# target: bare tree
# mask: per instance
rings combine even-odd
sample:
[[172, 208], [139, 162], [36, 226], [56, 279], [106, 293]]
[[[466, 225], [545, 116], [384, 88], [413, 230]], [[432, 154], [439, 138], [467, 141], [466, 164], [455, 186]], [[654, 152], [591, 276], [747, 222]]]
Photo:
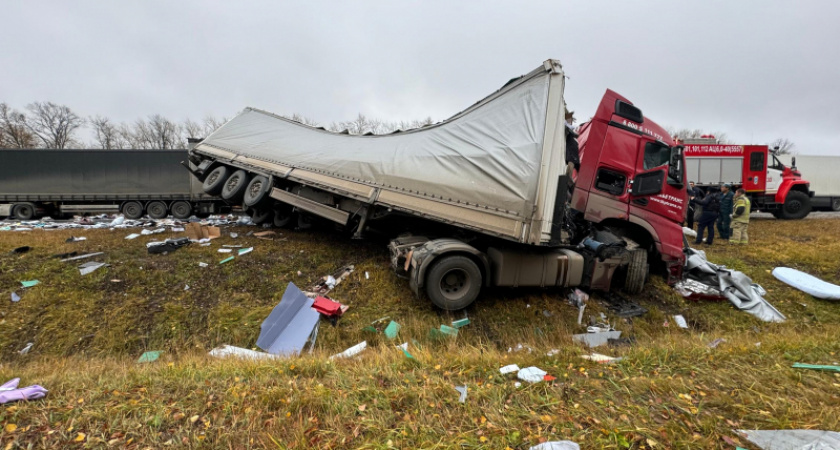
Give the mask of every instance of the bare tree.
[[120, 127], [112, 123], [108, 118], [96, 115], [88, 118], [88, 123], [93, 129], [95, 137], [95, 142], [98, 148], [107, 149], [121, 149], [129, 147], [127, 140], [122, 132]]
[[697, 139], [706, 136], [713, 136], [718, 144], [725, 144], [729, 143], [726, 133], [718, 131], [716, 132], [709, 132], [698, 129], [690, 129], [686, 128], [678, 129], [671, 127], [665, 127], [666, 130], [672, 138], [677, 138], [681, 140], [690, 139]]
[[290, 116], [281, 116], [283, 117], [302, 124], [314, 127], [318, 127], [319, 126], [318, 122], [310, 118], [295, 113]]
[[777, 138], [768, 145], [772, 149], [779, 148], [775, 151], [777, 155], [784, 155], [791, 154], [794, 150], [796, 146], [793, 142], [786, 138]]
[[27, 128], [40, 142], [46, 148], [52, 148], [63, 149], [79, 143], [73, 139], [75, 131], [84, 125], [85, 121], [66, 106], [48, 102], [35, 102], [26, 106], [30, 113], [25, 123]]
[[36, 146], [36, 140], [34, 135], [30, 132], [26, 126], [26, 117], [24, 113], [18, 112], [8, 107], [7, 103], [0, 103], [0, 148], [32, 148]]
[[220, 127], [228, 121], [227, 117], [217, 118], [211, 115], [205, 116], [203, 121], [204, 129], [204, 137], [210, 134]]

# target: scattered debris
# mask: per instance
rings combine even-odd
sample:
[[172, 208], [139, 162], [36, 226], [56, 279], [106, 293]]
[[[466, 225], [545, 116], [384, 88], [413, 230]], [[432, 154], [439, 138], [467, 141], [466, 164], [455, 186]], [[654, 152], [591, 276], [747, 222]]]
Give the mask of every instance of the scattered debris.
[[21, 284], [23, 288], [28, 288], [33, 287], [41, 283], [40, 282], [39, 280], [29, 280], [27, 281], [21, 281]]
[[459, 329], [465, 326], [470, 324], [470, 320], [467, 318], [462, 319], [456, 320], [452, 322], [452, 326], [457, 329]]
[[468, 389], [466, 385], [462, 386], [454, 386], [455, 390], [459, 392], [460, 396], [458, 401], [461, 403], [465, 403], [467, 395]]
[[275, 235], [278, 234], [274, 231], [263, 231], [255, 233], [254, 232], [253, 236], [264, 240], [272, 240]]
[[634, 301], [627, 298], [615, 292], [609, 291], [598, 296], [603, 299], [610, 310], [617, 316], [623, 318], [629, 318], [642, 316], [648, 312], [646, 308], [643, 307]]
[[710, 348], [715, 348], [721, 344], [726, 342], [726, 340], [722, 338], [718, 338], [716, 339], [707, 345]]
[[279, 356], [268, 353], [227, 345], [210, 350], [209, 355], [219, 358], [223, 358], [231, 356], [247, 359], [272, 359], [279, 358]]
[[618, 357], [618, 358], [605, 355], [597, 353], [592, 353], [588, 355], [582, 355], [581, 358], [589, 360], [599, 363], [611, 363], [619, 361], [624, 358]]
[[697, 237], [697, 233], [696, 231], [692, 229], [687, 227], [683, 227], [683, 231], [684, 235], [691, 238], [695, 238]]
[[796, 368], [818, 370], [823, 370], [836, 372], [840, 373], [840, 366], [834, 365], [816, 365], [800, 363], [794, 363], [792, 368]]
[[584, 311], [586, 307], [586, 303], [589, 299], [589, 295], [579, 289], [575, 289], [569, 294], [568, 299], [570, 304], [578, 308], [578, 315], [577, 324], [581, 326]]
[[209, 264], [204, 262], [200, 262], [197, 264], [201, 267], [208, 267], [209, 265]]
[[184, 291], [190, 290], [190, 287], [187, 283], [184, 288]]
[[517, 374], [518, 379], [531, 383], [536, 383], [544, 380], [547, 374], [548, 373], [539, 368], [534, 366], [532, 366], [519, 370]]
[[244, 248], [237, 251], [239, 252], [237, 252], [239, 256], [247, 254], [253, 251], [254, 248], [252, 247], [248, 247], [250, 248]]
[[20, 297], [16, 292], [12, 292], [11, 295], [11, 301], [14, 302], [19, 302], [21, 298]]
[[18, 388], [20, 378], [15, 378], [0, 386], [0, 404], [3, 404], [15, 401], [26, 401], [39, 399], [44, 397], [48, 391], [44, 388], [38, 385], [33, 385], [22, 388]]
[[558, 349], [552, 349], [545, 354], [547, 355], [545, 356], [552, 357], [560, 353], [560, 350]]
[[347, 307], [336, 301], [323, 297], [318, 296], [315, 300], [313, 304], [313, 308], [320, 313], [328, 317], [341, 316], [347, 309]]
[[355, 356], [363, 351], [367, 346], [367, 341], [363, 341], [356, 345], [351, 347], [340, 353], [334, 355], [330, 357], [330, 359], [343, 358], [349, 358]]
[[369, 278], [369, 274], [366, 270], [365, 275], [365, 279], [368, 280]]
[[90, 253], [77, 256], [69, 257], [70, 258], [61, 259], [61, 262], [75, 261], [77, 260], [86, 259], [102, 255], [104, 255], [104, 252], [96, 252], [94, 253]]
[[294, 283], [289, 283], [280, 301], [261, 325], [261, 331], [256, 343], [258, 347], [272, 354], [299, 354], [309, 339], [316, 334], [320, 314], [312, 308], [315, 300], [309, 299]]
[[230, 232], [230, 237], [235, 239], [238, 238], [239, 234], [235, 232]]
[[34, 344], [35, 343], [30, 342], [28, 343], [27, 343], [25, 347], [19, 351], [17, 352], [21, 355], [25, 355], [33, 348]]
[[170, 231], [173, 232], [183, 232], [185, 231], [184, 227], [172, 227]]
[[509, 374], [510, 373], [517, 372], [521, 369], [515, 364], [510, 364], [512, 365], [505, 366], [499, 369], [500, 373], [503, 375]]
[[387, 338], [391, 340], [396, 339], [397, 336], [401, 328], [400, 324], [392, 320], [385, 329], [384, 333]]
[[689, 327], [685, 319], [682, 315], [676, 315], [672, 316], [675, 322], [678, 326], [679, 327], [684, 329], [688, 329]]
[[13, 249], [11, 253], [16, 254], [23, 254], [28, 252], [32, 249], [31, 248], [30, 246], [24, 246], [20, 247]]
[[765, 450], [823, 450], [840, 449], [840, 432], [819, 430], [737, 430], [741, 433], [752, 443]]
[[408, 342], [406, 342], [402, 344], [397, 346], [397, 347], [401, 349], [405, 356], [410, 359], [414, 359], [414, 358], [408, 351]]
[[124, 224], [125, 220], [124, 216], [117, 216], [110, 224], [110, 226], [113, 227]]
[[216, 251], [219, 253], [231, 253], [232, 251], [232, 249], [228, 248], [221, 248]]
[[227, 263], [234, 260], [235, 258], [234, 256], [230, 256], [230, 257], [224, 259], [219, 262], [220, 265], [223, 264]]
[[516, 347], [508, 348], [508, 353], [512, 352], [516, 352], [526, 350], [530, 353], [534, 350], [533, 349], [527, 346], [523, 346], [523, 344], [519, 343]]
[[65, 240], [66, 243], [76, 242], [85, 241], [88, 239], [85, 237], [74, 237], [72, 236]]
[[124, 238], [127, 240], [132, 240], [138, 238], [136, 237], [140, 237], [140, 234], [136, 233], [131, 233]]
[[144, 363], [153, 362], [159, 359], [159, 358], [163, 351], [148, 351], [143, 353], [137, 361], [137, 363]]
[[[319, 295], [324, 296], [333, 289], [345, 279], [354, 271], [354, 267], [352, 264], [341, 269], [334, 274], [323, 277], [307, 292], [307, 296], [314, 297]], [[299, 270], [299, 275], [301, 274]]]
[[573, 341], [585, 344], [591, 348], [600, 346], [608, 343], [609, 340], [619, 339], [622, 332], [613, 330], [607, 330], [609, 331], [591, 332], [580, 334], [572, 335]]
[[545, 442], [535, 446], [531, 446], [529, 450], [580, 450], [580, 446], [576, 443], [571, 441], [564, 440], [562, 441], [553, 441]]
[[191, 241], [187, 238], [177, 238], [173, 239], [167, 239], [162, 242], [150, 242], [146, 244], [148, 253], [151, 254], [166, 254], [177, 250], [191, 243]]
[[429, 333], [430, 338], [437, 339], [442, 339], [448, 337], [456, 337], [458, 333], [458, 329], [456, 328], [441, 324], [439, 329], [431, 329]]
[[241, 248], [244, 246], [242, 245], [224, 245], [221, 247], [226, 248], [232, 248], [230, 249], [237, 248]]
[[164, 228], [157, 228], [159, 229], [152, 230], [146, 229], [142, 230], [140, 234], [146, 236], [144, 235], [149, 235], [162, 233], [166, 231], [166, 229]]
[[779, 280], [791, 286], [815, 297], [828, 300], [840, 300], [840, 286], [825, 281], [806, 273], [791, 268], [783, 267], [777, 267], [772, 270], [772, 275]]
[[91, 273], [99, 268], [109, 266], [108, 264], [99, 262], [95, 262], [91, 261], [78, 266], [81, 275], [83, 276]]
[[206, 226], [196, 222], [186, 224], [185, 229], [188, 239], [198, 241], [204, 239], [212, 239], [219, 238], [221, 234], [220, 228], [215, 226]]

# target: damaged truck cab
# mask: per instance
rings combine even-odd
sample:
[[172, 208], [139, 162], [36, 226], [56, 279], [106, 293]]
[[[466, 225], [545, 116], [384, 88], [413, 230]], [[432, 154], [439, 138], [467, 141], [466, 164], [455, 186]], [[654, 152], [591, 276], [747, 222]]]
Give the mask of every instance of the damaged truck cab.
[[686, 202], [681, 146], [676, 148], [664, 132], [627, 100], [608, 90], [594, 119], [580, 129], [581, 166], [576, 176], [568, 163], [565, 146], [577, 143], [565, 124], [564, 73], [559, 61], [549, 59], [533, 71], [509, 81], [497, 91], [441, 123], [383, 135], [350, 135], [312, 127], [250, 107], [196, 145], [190, 152], [191, 172], [203, 182], [205, 192], [250, 209], [254, 222], [305, 227], [314, 219], [334, 223], [359, 238], [369, 229], [388, 230], [398, 236], [389, 243], [392, 265], [418, 295], [425, 292], [433, 303], [444, 310], [460, 310], [475, 301], [483, 288], [495, 286], [582, 287], [605, 291], [617, 286], [632, 294], [642, 291], [651, 264], [663, 269], [673, 283], [679, 276], [683, 259], [680, 237]]

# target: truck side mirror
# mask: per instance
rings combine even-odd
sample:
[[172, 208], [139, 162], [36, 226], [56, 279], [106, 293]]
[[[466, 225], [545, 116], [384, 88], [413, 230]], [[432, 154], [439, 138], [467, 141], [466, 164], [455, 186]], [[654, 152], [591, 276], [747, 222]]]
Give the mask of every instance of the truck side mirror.
[[795, 156], [791, 158], [791, 163], [792, 169], [796, 169], [796, 160]]
[[638, 196], [645, 196], [656, 195], [662, 191], [662, 186], [666, 176], [664, 170], [658, 170], [656, 171], [650, 172], [637, 175], [633, 181], [630, 191], [631, 195]]
[[668, 184], [682, 188], [684, 185], [684, 160], [683, 156], [684, 148], [683, 146], [676, 146], [671, 149], [671, 152], [668, 170]]

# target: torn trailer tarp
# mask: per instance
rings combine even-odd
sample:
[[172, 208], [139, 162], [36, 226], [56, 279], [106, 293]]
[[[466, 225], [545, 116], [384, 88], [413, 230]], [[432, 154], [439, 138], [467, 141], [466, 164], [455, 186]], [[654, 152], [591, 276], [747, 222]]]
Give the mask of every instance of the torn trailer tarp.
[[[211, 134], [194, 148], [195, 153], [235, 160], [246, 158], [257, 160], [256, 164], [271, 163], [279, 171], [282, 167], [307, 170], [319, 174], [442, 201], [498, 209], [526, 218], [532, 217], [538, 190], [545, 142], [552, 142], [552, 165], [565, 166], [564, 139], [555, 139], [550, 132], [555, 123], [563, 123], [562, 85], [556, 108], [549, 108], [549, 80], [560, 71], [558, 62], [550, 71], [546, 65], [509, 82], [498, 91], [443, 122], [425, 127], [383, 135], [354, 135], [332, 132], [308, 126], [258, 109], [248, 108]], [[288, 173], [275, 173], [284, 177]]]
[[835, 450], [840, 449], [840, 433], [832, 431], [814, 430], [739, 430], [750, 441], [764, 450]]
[[256, 344], [260, 348], [269, 353], [279, 355], [298, 355], [315, 331], [321, 314], [312, 308], [314, 300], [310, 299], [293, 283], [289, 283], [280, 302], [261, 325], [261, 331]]
[[742, 272], [729, 269], [724, 266], [719, 266], [708, 261], [704, 252], [689, 248], [685, 267], [686, 279], [676, 284], [675, 289], [682, 295], [686, 297], [726, 298], [737, 308], [750, 314], [766, 322], [782, 322], [787, 318], [762, 297], [767, 293], [760, 285], [756, 284]]

